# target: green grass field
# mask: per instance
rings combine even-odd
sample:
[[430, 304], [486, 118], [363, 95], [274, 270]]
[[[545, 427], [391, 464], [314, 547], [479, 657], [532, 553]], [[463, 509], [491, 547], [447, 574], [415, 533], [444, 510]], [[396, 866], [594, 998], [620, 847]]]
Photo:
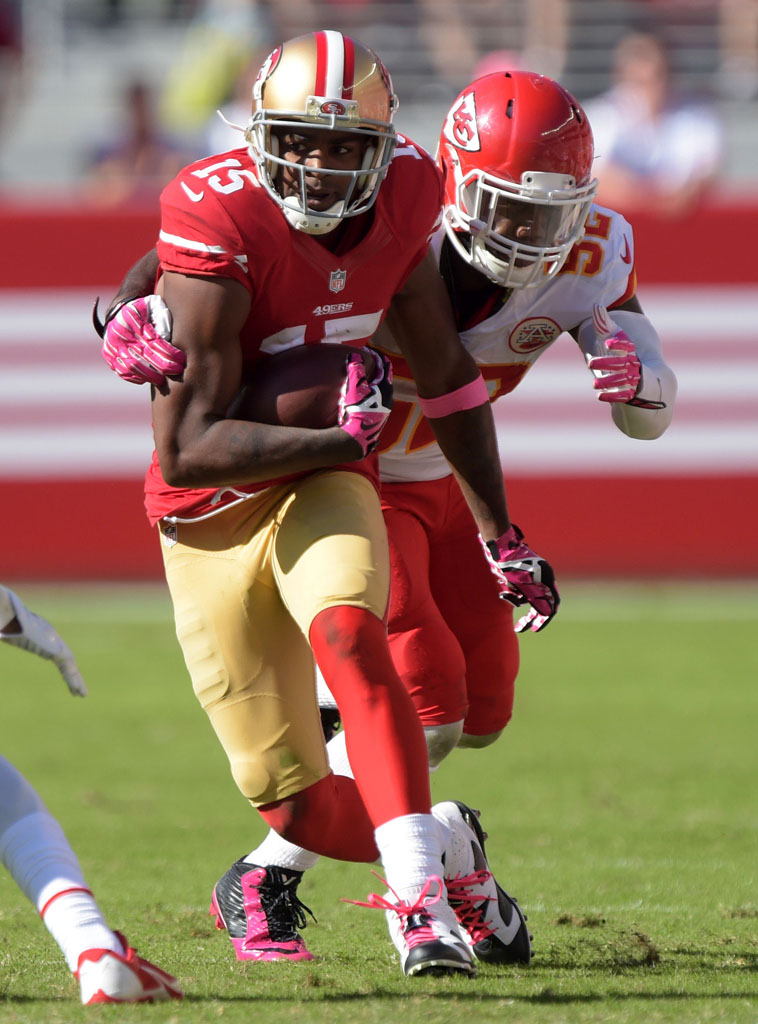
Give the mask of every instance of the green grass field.
[[401, 1017], [412, 1022], [507, 1021], [519, 1024], [570, 1022], [757, 1022], [758, 1001], [758, 586], [614, 586], [566, 583], [561, 614], [545, 633], [525, 637], [515, 717], [499, 744], [487, 750], [455, 753], [433, 777], [434, 799], [459, 798], [482, 809], [490, 862], [499, 879], [525, 906], [534, 935], [535, 957], [530, 968], [481, 968], [476, 979], [403, 979], [381, 914], [339, 902], [382, 890], [366, 866], [324, 861], [306, 877], [299, 893], [319, 919], [305, 934], [317, 961], [311, 964], [238, 965], [226, 936], [214, 931], [206, 906], [216, 877], [263, 836], [262, 824], [235, 790], [223, 754], [190, 690], [171, 622], [165, 589], [16, 588], [32, 607], [52, 619], [77, 653], [91, 692], [86, 701], [72, 699], [51, 666], [2, 644], [2, 751], [33, 782], [64, 826], [112, 926], [122, 928], [140, 951], [180, 977], [187, 994], [182, 1004], [84, 1009], [53, 941], [4, 871], [0, 876], [0, 1021], [63, 1022], [100, 1019], [194, 1022], [382, 1022]]

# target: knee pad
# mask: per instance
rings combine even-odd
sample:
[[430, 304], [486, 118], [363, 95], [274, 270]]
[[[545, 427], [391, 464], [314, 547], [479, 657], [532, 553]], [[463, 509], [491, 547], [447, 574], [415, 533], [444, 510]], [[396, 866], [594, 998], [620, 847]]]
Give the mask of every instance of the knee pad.
[[458, 746], [463, 749], [479, 749], [484, 748], [496, 742], [504, 730], [500, 730], [493, 733], [484, 735], [475, 735], [463, 733], [459, 742]]
[[449, 753], [458, 745], [462, 735], [463, 721], [436, 726], [425, 726], [424, 730], [426, 741], [430, 768], [436, 768]]

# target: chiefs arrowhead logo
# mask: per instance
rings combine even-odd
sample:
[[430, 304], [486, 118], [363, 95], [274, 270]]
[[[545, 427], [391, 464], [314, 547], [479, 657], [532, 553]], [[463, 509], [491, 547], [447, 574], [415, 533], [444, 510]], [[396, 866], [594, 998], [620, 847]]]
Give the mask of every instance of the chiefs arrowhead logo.
[[474, 93], [472, 92], [465, 95], [449, 112], [443, 128], [443, 135], [455, 146], [468, 152], [474, 152], [480, 150], [480, 143], [476, 115], [476, 109]]

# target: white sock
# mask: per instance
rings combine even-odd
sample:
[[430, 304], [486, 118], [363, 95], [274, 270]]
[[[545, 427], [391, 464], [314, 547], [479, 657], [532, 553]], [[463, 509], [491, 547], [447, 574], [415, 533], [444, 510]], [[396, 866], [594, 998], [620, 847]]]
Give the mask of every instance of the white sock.
[[260, 845], [244, 858], [245, 862], [261, 866], [276, 866], [297, 871], [306, 871], [317, 864], [319, 856], [294, 845], [281, 837], [271, 829]]
[[388, 885], [403, 899], [412, 902], [419, 894], [430, 875], [434, 875], [445, 878], [441, 857], [440, 831], [438, 821], [430, 814], [411, 814], [392, 819], [376, 828], [375, 837]]
[[[106, 948], [122, 953], [124, 948], [106, 922], [86, 883], [77, 858], [60, 825], [47, 810], [41, 810], [17, 821], [0, 836], [0, 854], [5, 865], [20, 888], [40, 912], [45, 911], [43, 921], [61, 950], [71, 971], [77, 970], [79, 954], [89, 949]], [[66, 890], [85, 890], [72, 892]]]
[[91, 893], [87, 890], [76, 892], [64, 892], [50, 901], [43, 917], [44, 923], [62, 951], [70, 970], [75, 971], [78, 966], [79, 956], [88, 949], [105, 949], [124, 954], [124, 947], [116, 935], [107, 925], [100, 909]]

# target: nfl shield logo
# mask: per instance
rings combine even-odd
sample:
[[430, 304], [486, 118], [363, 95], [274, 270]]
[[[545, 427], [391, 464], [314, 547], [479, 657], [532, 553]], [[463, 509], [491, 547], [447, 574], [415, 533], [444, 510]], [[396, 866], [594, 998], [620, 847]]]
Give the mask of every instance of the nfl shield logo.
[[342, 270], [332, 271], [330, 278], [329, 287], [332, 292], [337, 293], [344, 289], [346, 281], [346, 271]]
[[170, 548], [176, 545], [178, 541], [178, 528], [176, 524], [165, 524], [163, 527], [163, 541], [165, 546]]

